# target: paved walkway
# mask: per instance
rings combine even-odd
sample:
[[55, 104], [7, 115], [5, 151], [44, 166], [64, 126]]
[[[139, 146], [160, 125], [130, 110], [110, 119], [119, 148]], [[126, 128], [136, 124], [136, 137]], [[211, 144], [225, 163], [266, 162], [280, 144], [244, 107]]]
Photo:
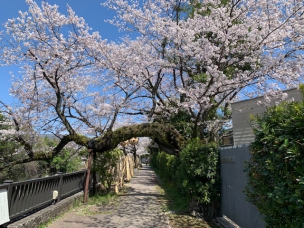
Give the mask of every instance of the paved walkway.
[[48, 228], [75, 228], [92, 227], [115, 228], [165, 228], [169, 227], [166, 219], [162, 213], [161, 208], [160, 200], [163, 196], [157, 191], [157, 184], [154, 172], [148, 167], [144, 166], [128, 184], [126, 184], [127, 189], [127, 193], [119, 196], [118, 200], [114, 204], [105, 206], [89, 206], [86, 211], [78, 212], [75, 210], [69, 212], [59, 219], [53, 222]]

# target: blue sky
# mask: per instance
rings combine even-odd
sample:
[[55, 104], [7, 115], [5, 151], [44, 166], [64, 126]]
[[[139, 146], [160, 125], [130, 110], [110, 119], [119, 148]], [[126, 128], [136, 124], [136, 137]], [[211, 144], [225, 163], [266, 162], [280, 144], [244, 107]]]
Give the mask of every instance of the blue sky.
[[[47, 2], [51, 4], [55, 4], [59, 5], [59, 11], [65, 14], [67, 3], [75, 11], [77, 15], [83, 17], [88, 24], [93, 30], [93, 31], [97, 31], [101, 34], [102, 38], [114, 41], [119, 40], [119, 37], [122, 37], [122, 34], [118, 32], [118, 28], [103, 21], [107, 19], [112, 19], [115, 14], [116, 13], [100, 5], [104, 1], [100, 0], [48, 0]], [[0, 31], [4, 30], [3, 24], [10, 18], [15, 18], [19, 16], [18, 11], [27, 11], [27, 5], [24, 0], [1, 0], [0, 7]], [[12, 71], [15, 75], [18, 71], [18, 67], [4, 67], [0, 66], [0, 100], [1, 100], [7, 103], [11, 103], [12, 99], [9, 95], [9, 89], [11, 85], [9, 72]], [[41, 0], [35, 0], [40, 6]]]

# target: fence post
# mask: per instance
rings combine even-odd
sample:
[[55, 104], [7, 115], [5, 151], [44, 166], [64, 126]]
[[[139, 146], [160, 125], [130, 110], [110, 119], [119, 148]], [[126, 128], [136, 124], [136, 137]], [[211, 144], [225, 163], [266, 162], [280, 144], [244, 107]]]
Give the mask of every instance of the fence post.
[[11, 206], [12, 190], [12, 186], [11, 184], [15, 181], [11, 180], [6, 180], [2, 183], [5, 185], [8, 185], [7, 192], [8, 202], [9, 212], [9, 216], [11, 216]]
[[61, 172], [59, 172], [55, 175], [60, 175], [60, 177], [58, 189], [58, 196], [57, 201], [58, 203], [61, 199], [62, 192], [63, 178], [63, 173]]

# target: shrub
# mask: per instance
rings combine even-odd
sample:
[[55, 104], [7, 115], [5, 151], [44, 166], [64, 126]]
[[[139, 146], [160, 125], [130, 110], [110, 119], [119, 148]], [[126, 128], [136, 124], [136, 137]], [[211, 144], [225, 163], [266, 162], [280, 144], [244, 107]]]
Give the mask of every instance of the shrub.
[[[219, 205], [220, 186], [219, 169], [219, 151], [216, 145], [211, 143], [207, 144], [202, 143], [199, 139], [195, 139], [186, 145], [186, 147], [181, 151], [180, 158], [180, 165], [178, 170], [178, 176], [182, 184], [183, 192], [189, 196], [189, 198], [193, 198], [200, 203], [200, 204], [204, 209], [204, 214], [214, 216], [215, 211], [215, 210], [220, 208], [214, 208], [215, 205]], [[214, 211], [210, 211], [209, 205], [213, 205], [213, 209]]]
[[169, 182], [174, 185], [176, 190], [180, 197], [187, 198], [189, 202], [193, 200], [197, 201], [202, 208], [204, 215], [214, 216], [219, 208], [220, 181], [219, 174], [219, 151], [215, 144], [204, 144], [198, 139], [194, 139], [187, 144], [180, 154], [180, 157], [176, 157], [162, 152], [153, 155], [151, 163], [156, 169], [162, 181]]
[[263, 115], [254, 118], [255, 124], [254, 130], [255, 136], [255, 140], [250, 147], [252, 158], [248, 165], [247, 172], [249, 176], [249, 184], [245, 191], [249, 201], [256, 205], [260, 212], [264, 214], [267, 227], [283, 228], [284, 227], [304, 227], [304, 153], [304, 102], [294, 102], [292, 103], [283, 103], [277, 106], [267, 109]]
[[51, 161], [49, 165], [50, 167], [50, 174], [53, 175], [57, 173], [58, 172], [70, 173], [71, 172], [77, 171], [81, 165], [81, 160], [79, 156], [75, 155], [73, 157], [73, 153], [72, 149], [66, 148], [64, 148], [59, 155], [55, 156]]
[[158, 174], [162, 180], [168, 182], [173, 181], [176, 174], [177, 167], [177, 162], [178, 158], [175, 156], [167, 154], [163, 152], [162, 152], [158, 154], [157, 159]]
[[110, 151], [105, 152], [101, 154], [97, 154], [97, 158], [94, 162], [94, 167], [93, 167], [99, 175], [100, 179], [100, 181], [105, 188], [106, 188], [107, 192], [109, 192], [112, 184], [115, 182], [116, 173], [115, 172], [115, 168], [120, 159], [123, 155], [123, 152], [117, 148]]

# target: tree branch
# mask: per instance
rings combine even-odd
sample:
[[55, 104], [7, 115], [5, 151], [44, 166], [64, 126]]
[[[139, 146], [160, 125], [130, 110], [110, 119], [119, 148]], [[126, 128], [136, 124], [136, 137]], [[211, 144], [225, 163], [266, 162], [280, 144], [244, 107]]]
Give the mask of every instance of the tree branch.
[[181, 136], [177, 130], [169, 126], [163, 124], [157, 123], [144, 123], [142, 124], [122, 127], [112, 132], [108, 132], [104, 135], [94, 140], [91, 145], [91, 148], [97, 152], [101, 153], [115, 148], [120, 142], [127, 140], [133, 137], [149, 137], [157, 140], [158, 143], [165, 148], [170, 149], [170, 153], [177, 155], [181, 149], [185, 142], [185, 139]]

